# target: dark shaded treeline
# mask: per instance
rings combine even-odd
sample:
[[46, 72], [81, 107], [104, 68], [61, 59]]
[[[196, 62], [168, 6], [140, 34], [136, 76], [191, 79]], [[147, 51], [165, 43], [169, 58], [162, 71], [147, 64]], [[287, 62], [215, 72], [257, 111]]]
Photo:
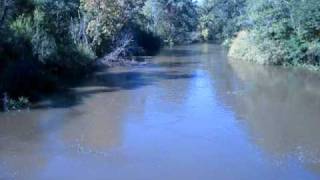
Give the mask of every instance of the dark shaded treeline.
[[39, 92], [49, 92], [64, 86], [62, 82], [69, 81], [65, 79], [80, 78], [95, 70], [99, 60], [110, 61], [123, 59], [132, 60], [135, 56], [155, 54], [165, 43], [182, 43], [189, 40], [189, 34], [196, 29], [196, 5], [192, 0], [182, 1], [159, 0], [155, 1], [137, 0], [67, 0], [56, 1], [52, 0], [2, 0], [0, 4], [0, 78], [1, 82], [0, 91], [2, 98], [11, 98], [15, 99], [21, 96], [26, 96], [36, 100]]
[[269, 64], [311, 67], [318, 70], [320, 59], [320, 4], [315, 0], [273, 0], [269, 1], [259, 0], [205, 0], [197, 2], [193, 0], [63, 0], [59, 1], [51, 0], [1, 0], [0, 5], [0, 93], [4, 99], [15, 99], [25, 95], [35, 101], [40, 93], [53, 91], [64, 86], [62, 82], [68, 83], [68, 79], [80, 79], [96, 69], [97, 64], [109, 64], [118, 61], [126, 61], [142, 55], [153, 55], [164, 45], [170, 45], [206, 41], [213, 41], [225, 44], [230, 49], [229, 54], [232, 58], [257, 62], [263, 64]]

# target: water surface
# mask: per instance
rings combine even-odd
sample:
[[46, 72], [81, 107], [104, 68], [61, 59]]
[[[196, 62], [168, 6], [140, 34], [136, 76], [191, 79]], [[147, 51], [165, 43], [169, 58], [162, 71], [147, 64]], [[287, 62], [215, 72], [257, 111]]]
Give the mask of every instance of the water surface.
[[169, 48], [164, 50], [146, 65], [131, 67], [116, 67], [97, 73], [83, 82], [74, 84], [68, 92], [58, 94], [36, 105], [30, 110], [0, 114], [0, 179], [85, 179], [176, 180], [180, 179], [193, 180], [232, 179], [320, 179], [320, 79], [319, 75], [304, 71], [254, 65], [227, 59], [225, 51], [220, 46], [204, 44]]

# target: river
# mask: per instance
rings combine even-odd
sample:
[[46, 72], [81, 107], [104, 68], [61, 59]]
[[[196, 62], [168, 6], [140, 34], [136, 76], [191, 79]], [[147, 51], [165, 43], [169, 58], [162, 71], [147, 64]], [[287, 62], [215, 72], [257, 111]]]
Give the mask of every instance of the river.
[[71, 85], [69, 91], [53, 95], [46, 100], [34, 105], [31, 109], [0, 114], [0, 180], [15, 179], [31, 180], [44, 179], [84, 179], [177, 180], [250, 179], [320, 179], [320, 75], [306, 71], [255, 65], [228, 59], [225, 52], [220, 46], [207, 44], [181, 46], [165, 49], [146, 64], [129, 67], [116, 67], [97, 72], [82, 82]]

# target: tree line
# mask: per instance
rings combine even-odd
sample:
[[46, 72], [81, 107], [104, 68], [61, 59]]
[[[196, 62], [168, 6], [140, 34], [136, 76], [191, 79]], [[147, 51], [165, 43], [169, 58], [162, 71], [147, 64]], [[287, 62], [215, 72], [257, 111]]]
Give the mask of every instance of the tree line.
[[212, 41], [222, 43], [229, 48], [229, 55], [234, 58], [268, 64], [318, 67], [320, 59], [320, 3], [316, 0], [203, 0], [199, 2], [191, 0], [53, 0], [0, 0], [0, 93], [8, 92], [10, 96], [17, 97], [24, 95], [31, 96], [36, 93], [35, 89], [47, 90], [53, 88], [60, 77], [72, 75], [78, 76], [92, 69], [100, 58], [104, 62], [131, 59], [139, 55], [153, 55], [161, 46], [204, 41]]
[[[195, 15], [197, 15], [196, 4], [191, 0], [76, 0], [0, 0], [0, 79], [1, 83], [0, 93], [8, 92], [13, 96], [28, 95], [36, 93], [35, 89], [52, 89], [59, 76], [66, 77], [72, 75], [79, 76], [93, 67], [100, 58], [109, 60], [134, 58], [134, 56], [154, 54], [162, 45], [186, 42], [189, 33], [196, 28], [197, 20]], [[109, 53], [116, 57], [106, 58]]]
[[271, 64], [291, 66], [306, 66], [314, 69], [318, 69], [320, 61], [320, 4], [318, 0], [231, 0], [204, 0], [201, 10], [200, 23], [201, 33], [205, 39], [214, 39], [223, 41], [226, 46], [230, 48], [229, 55], [234, 58], [247, 60], [264, 64]]

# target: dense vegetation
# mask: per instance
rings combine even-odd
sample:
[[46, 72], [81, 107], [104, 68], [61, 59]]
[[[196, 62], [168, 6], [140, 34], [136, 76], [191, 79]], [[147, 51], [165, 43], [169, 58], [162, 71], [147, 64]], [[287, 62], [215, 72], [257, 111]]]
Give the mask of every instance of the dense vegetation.
[[320, 4], [318, 0], [235, 0], [231, 1], [225, 0], [204, 0], [201, 8], [202, 12], [200, 20], [200, 25], [202, 34], [205, 39], [216, 39], [225, 41], [226, 45], [230, 45], [230, 56], [239, 59], [239, 58], [264, 64], [291, 65], [296, 66], [319, 66], [320, 60]]
[[132, 59], [138, 55], [150, 55], [154, 53], [163, 45], [167, 45], [205, 41], [223, 42], [230, 48], [229, 55], [232, 57], [265, 64], [319, 66], [320, 60], [320, 3], [316, 0], [201, 0], [197, 2], [192, 0], [54, 0], [0, 0], [0, 94], [8, 94], [4, 97], [34, 96], [38, 91], [46, 91], [55, 87], [55, 82], [59, 81], [59, 77], [74, 75], [78, 77], [89, 71], [100, 62], [106, 63], [121, 60]]
[[195, 31], [196, 31], [198, 20], [197, 4], [192, 0], [148, 0], [144, 8], [145, 15], [148, 20], [146, 24], [148, 29], [153, 32], [154, 32], [163, 39], [165, 43], [172, 44], [180, 44], [186, 42], [191, 42], [197, 39]]
[[237, 32], [241, 29], [242, 23], [245, 13], [245, 6], [246, 0], [202, 0], [199, 10], [200, 11], [199, 24], [199, 29], [204, 40], [214, 40], [220, 42], [232, 38], [235, 34]]
[[9, 97], [34, 96], [38, 90], [43, 91], [55, 88], [55, 82], [59, 81], [59, 77], [69, 77], [73, 75], [79, 76], [84, 74], [96, 65], [98, 60], [104, 63], [120, 59], [132, 59], [135, 55], [153, 54], [163, 45], [167, 43], [182, 43], [186, 41], [189, 34], [196, 29], [197, 19], [196, 4], [191, 0], [74, 0], [0, 0], [0, 7], [0, 90], [1, 95], [7, 92]]

